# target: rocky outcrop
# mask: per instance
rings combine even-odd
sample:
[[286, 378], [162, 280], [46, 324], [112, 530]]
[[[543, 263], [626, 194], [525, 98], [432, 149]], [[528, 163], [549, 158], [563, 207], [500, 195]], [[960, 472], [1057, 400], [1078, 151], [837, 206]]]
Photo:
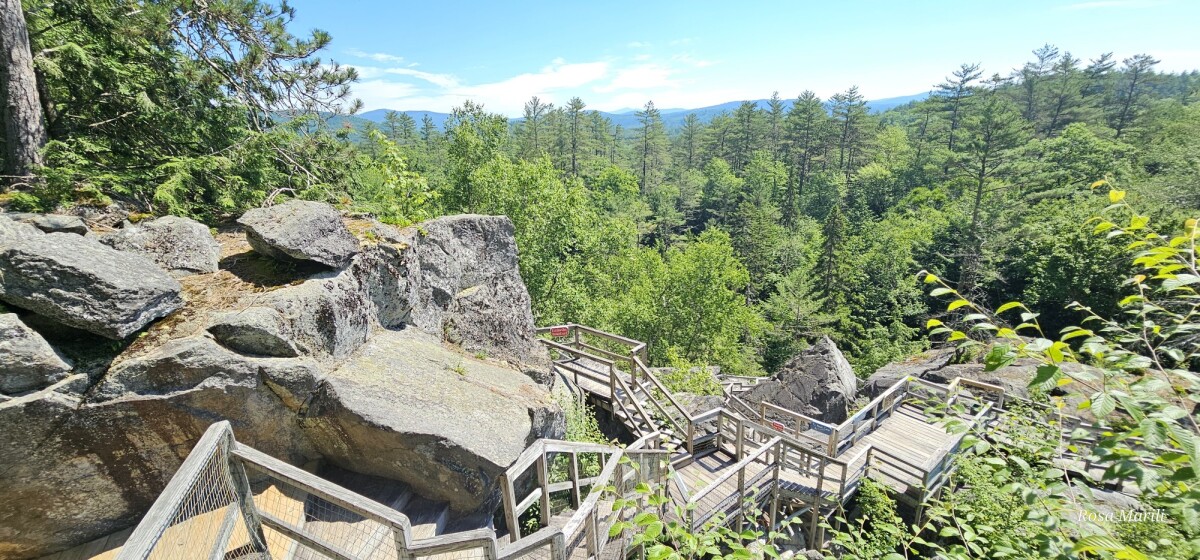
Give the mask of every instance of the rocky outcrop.
[[111, 234], [100, 237], [101, 242], [118, 250], [139, 254], [145, 256], [176, 277], [215, 272], [218, 268], [220, 248], [207, 226], [190, 219], [176, 216], [166, 216], [157, 219], [129, 226]]
[[[931, 351], [911, 357], [903, 361], [888, 364], [882, 367], [869, 377], [863, 389], [864, 395], [874, 397], [881, 393], [901, 379], [910, 375], [933, 383], [948, 384], [958, 377], [1002, 387], [1006, 394], [1030, 399], [1029, 383], [1035, 378], [1039, 362], [1033, 359], [1021, 358], [1008, 365], [989, 371], [983, 363], [972, 361], [964, 363], [955, 363], [956, 354], [954, 348], [944, 348]], [[1060, 365], [1066, 373], [1075, 373], [1090, 369], [1086, 365], [1067, 362]], [[1059, 388], [1052, 388], [1051, 394], [1058, 394]]]
[[23, 213], [13, 213], [6, 215], [12, 220], [29, 224], [46, 233], [69, 233], [79, 235], [87, 235], [90, 231], [85, 222], [80, 217], [67, 215]]
[[347, 229], [337, 211], [328, 205], [314, 202], [294, 200], [282, 204], [248, 211], [238, 221], [245, 229], [248, 240], [255, 251], [278, 260], [289, 261], [311, 261], [335, 268], [344, 267], [359, 250], [358, 240]]
[[[67, 548], [131, 525], [146, 510], [206, 428], [215, 420], [230, 419], [238, 440], [298, 466], [315, 461], [408, 483], [420, 495], [449, 502], [460, 513], [485, 509], [497, 499], [496, 477], [534, 438], [562, 436], [564, 418], [546, 389], [524, 374], [548, 366], [548, 357], [535, 339], [528, 294], [519, 276], [512, 224], [505, 218], [472, 216], [439, 219], [406, 230], [358, 221], [354, 229], [372, 231], [362, 249], [340, 268], [272, 284], [242, 279], [229, 269], [181, 279], [190, 303], [168, 321], [156, 323], [117, 356], [99, 360], [100, 368], [48, 378], [30, 392], [0, 400], [0, 504], [0, 557], [29, 558]], [[217, 236], [231, 260], [261, 261], [237, 234]], [[138, 255], [120, 252], [78, 236], [71, 236], [114, 261], [113, 255], [158, 267]], [[16, 247], [62, 235], [23, 232], [33, 237], [16, 241]], [[71, 275], [53, 269], [57, 288]], [[53, 345], [63, 338], [43, 332]]]
[[252, 307], [244, 310], [219, 314], [215, 316], [208, 330], [223, 346], [244, 354], [280, 357], [295, 357], [299, 354], [293, 341], [289, 326], [281, 313], [275, 309], [264, 307]]
[[513, 312], [530, 308], [530, 299], [516, 265], [517, 253], [512, 221], [502, 216], [459, 215], [435, 219], [423, 223], [420, 228], [408, 228], [389, 241], [410, 247], [411, 256], [407, 262], [408, 304], [412, 311], [408, 322], [427, 332], [438, 334], [472, 352], [483, 352], [492, 357], [546, 369], [547, 359], [544, 347], [536, 341], [535, 326], [531, 312]]
[[457, 512], [472, 512], [496, 504], [495, 482], [504, 469], [537, 437], [561, 437], [565, 427], [548, 393], [528, 379], [496, 364], [460, 355], [441, 344], [436, 337], [411, 329], [379, 332], [345, 364], [330, 373], [304, 418], [304, 425], [321, 453], [340, 467], [406, 482], [434, 500], [445, 501]]
[[0, 300], [71, 326], [113, 339], [123, 339], [157, 319], [165, 316], [183, 306], [180, 284], [143, 257], [117, 251], [90, 239], [71, 234], [51, 233], [13, 243], [0, 252]]
[[10, 245], [22, 240], [40, 236], [45, 234], [33, 226], [23, 222], [15, 221], [5, 216], [0, 215], [0, 251]]
[[744, 401], [755, 404], [766, 401], [829, 423], [837, 424], [845, 420], [856, 395], [857, 380], [850, 365], [831, 339], [824, 337], [815, 344], [783, 365], [775, 375], [741, 395]]
[[71, 365], [58, 354], [42, 336], [25, 325], [15, 313], [0, 314], [0, 393], [13, 395], [47, 387], [65, 378], [71, 370]]

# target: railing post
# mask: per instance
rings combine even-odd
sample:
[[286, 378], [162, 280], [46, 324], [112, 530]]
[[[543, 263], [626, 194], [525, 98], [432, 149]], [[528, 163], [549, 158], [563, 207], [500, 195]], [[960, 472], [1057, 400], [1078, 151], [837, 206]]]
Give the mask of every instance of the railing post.
[[550, 546], [551, 552], [550, 556], [551, 560], [566, 560], [565, 537], [563, 533], [559, 531], [551, 537]]
[[569, 470], [569, 476], [572, 484], [571, 493], [571, 498], [572, 504], [575, 509], [579, 508], [582, 502], [579, 480], [579, 467], [578, 454], [574, 452], [570, 452], [570, 462], [568, 466]]
[[717, 426], [716, 433], [714, 439], [714, 448], [720, 451], [722, 443], [722, 432], [724, 416], [724, 412], [719, 412], [717, 415]]
[[610, 402], [616, 402], [616, 371], [615, 366], [610, 363], [609, 368], [609, 380], [610, 398]]
[[745, 492], [745, 467], [738, 470], [738, 493], [739, 499], [737, 509], [738, 513], [737, 526], [737, 530], [739, 533], [743, 531], [745, 518], [745, 501], [746, 497]]
[[[836, 457], [837, 455], [840, 427], [838, 426], [832, 426], [829, 437], [829, 441], [827, 455], [831, 457]], [[851, 426], [852, 430], [853, 426]]]
[[738, 417], [737, 422], [737, 427], [735, 449], [735, 460], [741, 460], [744, 454], [744, 423], [742, 419]]
[[573, 324], [570, 326], [573, 336], [573, 342], [574, 348], [579, 349], [581, 348], [580, 343], [580, 331], [577, 325]]
[[695, 449], [694, 443], [696, 424], [689, 418], [688, 420], [686, 446], [688, 455], [694, 455]]
[[551, 517], [550, 506], [549, 478], [547, 461], [545, 452], [539, 456], [537, 463], [537, 475], [541, 493], [540, 504], [540, 514], [542, 527], [549, 527]]
[[505, 520], [509, 529], [510, 541], [514, 542], [518, 540], [522, 537], [518, 517], [516, 513], [516, 509], [515, 492], [513, 482], [506, 474], [500, 474], [500, 485], [502, 492], [502, 499], [504, 506]]

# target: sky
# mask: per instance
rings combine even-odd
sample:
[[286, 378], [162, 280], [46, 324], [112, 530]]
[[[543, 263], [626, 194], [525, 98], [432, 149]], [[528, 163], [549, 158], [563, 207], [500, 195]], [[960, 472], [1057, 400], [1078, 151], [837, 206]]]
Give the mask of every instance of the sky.
[[296, 35], [320, 28], [333, 35], [331, 46], [320, 56], [358, 68], [360, 78], [352, 90], [365, 109], [447, 111], [469, 99], [482, 103], [487, 110], [517, 117], [532, 95], [560, 106], [576, 95], [592, 109], [615, 111], [640, 107], [651, 100], [660, 108], [696, 108], [725, 102], [765, 98], [775, 91], [791, 99], [808, 89], [825, 98], [855, 84], [869, 100], [926, 92], [962, 63], [981, 63], [987, 74], [1007, 74], [1032, 58], [1030, 51], [1048, 42], [1086, 61], [1110, 50], [1117, 59], [1144, 52], [1160, 60], [1159, 71], [1200, 70], [1199, 1], [1195, 0], [879, 1], [864, 0], [765, 2], [583, 1], [561, 0], [557, 2], [350, 0], [290, 0], [297, 16], [290, 28]]

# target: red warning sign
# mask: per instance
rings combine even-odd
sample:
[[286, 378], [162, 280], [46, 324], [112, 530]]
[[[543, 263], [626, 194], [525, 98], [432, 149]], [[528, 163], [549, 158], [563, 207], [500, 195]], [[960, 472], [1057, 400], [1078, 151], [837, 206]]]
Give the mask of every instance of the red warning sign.
[[552, 327], [550, 331], [551, 336], [556, 338], [560, 338], [568, 336], [569, 332], [569, 328], [564, 326], [560, 327]]

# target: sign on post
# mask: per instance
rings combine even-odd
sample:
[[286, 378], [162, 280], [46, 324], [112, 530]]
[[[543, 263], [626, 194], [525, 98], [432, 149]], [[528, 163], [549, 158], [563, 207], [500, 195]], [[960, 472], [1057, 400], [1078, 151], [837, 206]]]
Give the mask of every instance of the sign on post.
[[565, 326], [559, 327], [552, 327], [550, 331], [550, 335], [555, 338], [562, 338], [568, 336], [569, 332], [569, 328]]

